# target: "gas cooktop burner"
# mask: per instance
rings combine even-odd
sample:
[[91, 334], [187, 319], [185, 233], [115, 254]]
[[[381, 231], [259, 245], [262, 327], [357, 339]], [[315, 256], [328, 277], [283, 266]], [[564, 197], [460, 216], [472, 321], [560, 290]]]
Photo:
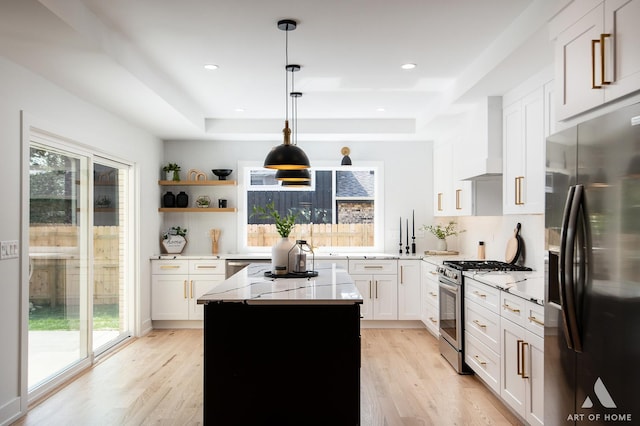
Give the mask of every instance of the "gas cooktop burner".
[[532, 269], [528, 267], [512, 264], [500, 261], [469, 260], [467, 261], [455, 261], [444, 261], [443, 265], [457, 270], [464, 271], [476, 270], [485, 271], [532, 271]]

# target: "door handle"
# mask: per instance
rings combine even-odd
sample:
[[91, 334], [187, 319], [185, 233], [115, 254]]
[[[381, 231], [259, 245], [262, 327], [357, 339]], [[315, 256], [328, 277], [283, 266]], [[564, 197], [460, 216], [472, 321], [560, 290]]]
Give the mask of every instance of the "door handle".
[[187, 280], [184, 280], [183, 283], [183, 298], [186, 299], [187, 299]]
[[369, 280], [369, 297], [371, 300], [372, 296], [372, 280]]
[[[580, 242], [583, 238], [578, 236], [579, 228], [578, 230], [579, 221], [583, 212], [584, 189], [583, 185], [576, 185], [568, 219], [565, 246], [564, 263], [563, 267], [564, 271], [564, 295], [567, 303], [563, 303], [563, 307], [566, 312], [567, 325], [571, 336], [571, 341], [576, 352], [582, 352], [582, 347], [577, 313], [578, 303], [576, 292], [577, 281], [575, 275], [574, 267], [576, 256], [576, 243]], [[583, 268], [585, 260], [584, 255], [579, 258], [579, 268]], [[584, 273], [581, 273], [578, 278], [584, 278]], [[584, 247], [580, 251], [584, 254]]]
[[438, 193], [437, 196], [437, 210], [439, 211], [443, 211], [442, 204], [442, 199], [443, 193]]
[[477, 320], [473, 320], [473, 324], [474, 322], [478, 327], [483, 328], [483, 329], [487, 327], [486, 324], [483, 324], [481, 323]]
[[190, 280], [190, 297], [192, 300], [194, 296], [193, 295], [193, 280]]
[[520, 376], [524, 379], [528, 379], [529, 377], [527, 373], [526, 364], [525, 365], [526, 353], [525, 346], [529, 346], [530, 345], [526, 342], [522, 342], [522, 376]]
[[378, 282], [379, 281], [375, 280], [375, 297], [377, 300], [378, 296]]
[[461, 204], [461, 194], [462, 190], [461, 189], [457, 189], [456, 192], [456, 210], [460, 210], [462, 209]]
[[517, 366], [516, 364], [517, 369], [517, 373], [519, 376], [524, 377], [524, 375], [522, 367], [523, 364], [521, 360], [522, 360], [522, 345], [524, 341], [522, 339], [518, 339], [516, 343], [517, 343]]
[[400, 266], [400, 284], [404, 284], [403, 275], [404, 266]]

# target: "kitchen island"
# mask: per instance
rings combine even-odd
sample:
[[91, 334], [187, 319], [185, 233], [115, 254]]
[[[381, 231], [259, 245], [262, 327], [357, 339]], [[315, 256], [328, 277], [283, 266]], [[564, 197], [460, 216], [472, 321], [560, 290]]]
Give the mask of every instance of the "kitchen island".
[[348, 273], [331, 263], [316, 264], [317, 277], [303, 278], [269, 278], [264, 275], [270, 268], [270, 264], [253, 264], [234, 275], [198, 299], [198, 304], [205, 304], [204, 335], [204, 423], [218, 425], [360, 425], [360, 308], [362, 298]]

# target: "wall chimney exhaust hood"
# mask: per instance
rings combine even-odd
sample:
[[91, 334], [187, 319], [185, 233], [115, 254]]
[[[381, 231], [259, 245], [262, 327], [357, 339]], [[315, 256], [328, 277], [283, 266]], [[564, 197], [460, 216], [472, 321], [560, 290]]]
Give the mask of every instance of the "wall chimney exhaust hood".
[[492, 96], [483, 99], [469, 112], [466, 120], [468, 131], [461, 142], [460, 158], [456, 159], [456, 168], [454, 172], [458, 180], [470, 180], [493, 179], [501, 177], [502, 173], [502, 96]]

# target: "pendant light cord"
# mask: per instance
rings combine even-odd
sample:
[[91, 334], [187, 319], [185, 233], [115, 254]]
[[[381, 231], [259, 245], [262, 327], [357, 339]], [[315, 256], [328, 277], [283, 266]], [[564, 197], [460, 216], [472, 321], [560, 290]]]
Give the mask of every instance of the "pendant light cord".
[[287, 66], [289, 65], [288, 56], [288, 32], [289, 34], [288, 23], [285, 32], [285, 120], [289, 121], [288, 120], [288, 99], [289, 95], [288, 90], [289, 85], [288, 80], [288, 73]]

